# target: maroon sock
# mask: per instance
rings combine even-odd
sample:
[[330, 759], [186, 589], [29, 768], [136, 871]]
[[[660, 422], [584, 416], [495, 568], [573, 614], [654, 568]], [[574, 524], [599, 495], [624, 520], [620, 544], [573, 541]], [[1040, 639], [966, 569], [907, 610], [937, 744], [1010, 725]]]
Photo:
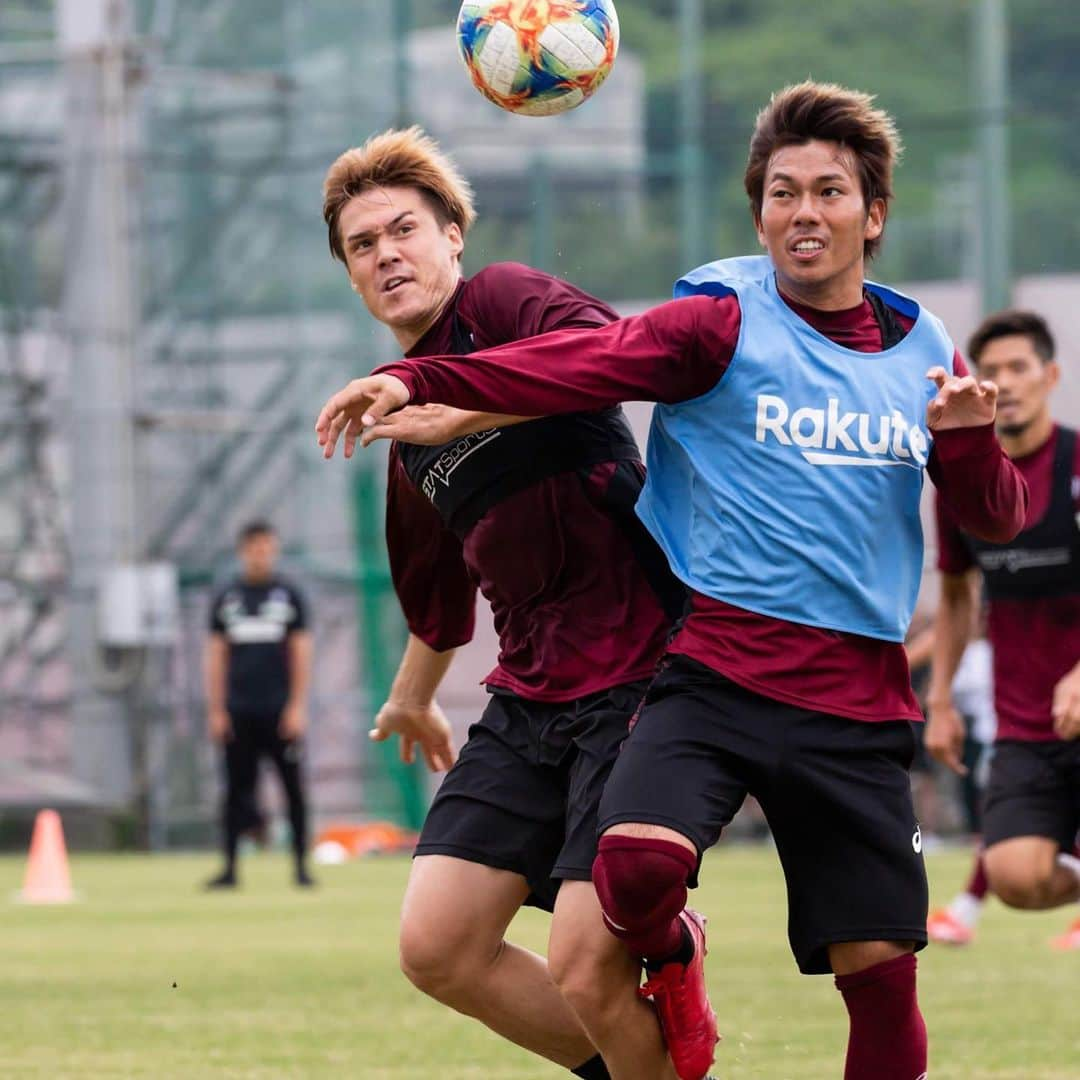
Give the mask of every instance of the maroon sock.
[[967, 893], [979, 900], [984, 900], [989, 890], [988, 880], [986, 875], [982, 850], [980, 850], [970, 879], [965, 889]]
[[855, 973], [836, 977], [836, 985], [842, 994], [850, 1017], [850, 1030], [844, 1080], [924, 1080], [927, 1069], [927, 1032], [918, 1004], [916, 990], [916, 960], [913, 954], [906, 954]]

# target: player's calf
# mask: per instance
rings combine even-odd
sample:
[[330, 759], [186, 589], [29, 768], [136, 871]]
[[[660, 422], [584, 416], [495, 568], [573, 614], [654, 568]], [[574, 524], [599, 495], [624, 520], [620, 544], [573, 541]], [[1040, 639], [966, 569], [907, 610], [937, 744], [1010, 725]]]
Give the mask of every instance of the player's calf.
[[836, 977], [836, 985], [843, 996], [850, 1018], [850, 1029], [844, 1080], [921, 1080], [926, 1076], [928, 1053], [926, 1027], [917, 1002], [916, 985], [916, 958], [911, 952], [873, 964], [865, 969]]
[[574, 1010], [603, 1058], [613, 1080], [676, 1080], [653, 1008], [637, 997], [642, 966], [606, 928], [597, 895], [591, 881], [563, 881], [556, 904], [549, 938], [548, 967], [563, 996]]
[[617, 1029], [625, 1004], [619, 991], [624, 991], [632, 999], [639, 981], [640, 968], [606, 929], [601, 918], [597, 917], [595, 927], [564, 926], [557, 907], [549, 941], [548, 966], [556, 985], [591, 1033]]

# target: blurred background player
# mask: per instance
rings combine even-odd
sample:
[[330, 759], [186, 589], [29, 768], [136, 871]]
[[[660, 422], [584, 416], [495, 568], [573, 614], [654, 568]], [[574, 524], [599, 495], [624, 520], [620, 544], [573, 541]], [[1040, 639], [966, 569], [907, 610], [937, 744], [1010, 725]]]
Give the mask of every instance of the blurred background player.
[[[994, 436], [996, 388], [973, 380], [938, 320], [909, 299], [863, 280], [884, 229], [899, 141], [892, 121], [866, 94], [809, 82], [776, 94], [758, 116], [744, 179], [764, 257], [728, 260], [703, 267], [678, 282], [675, 302], [600, 329], [555, 334], [474, 354], [399, 361], [329, 399], [317, 423], [326, 446], [413, 400], [544, 415], [632, 400], [657, 400], [649, 442], [649, 473], [638, 510], [692, 594], [690, 613], [673, 641], [605, 788], [593, 877], [608, 927], [644, 965], [679, 1077], [697, 1080], [712, 1063], [716, 1031], [703, 980], [704, 927], [684, 906], [702, 857], [751, 792], [768, 816], [789, 887], [789, 942], [803, 973], [834, 973], [850, 1017], [846, 1080], [916, 1080], [927, 1071], [927, 1031], [917, 1003], [915, 950], [926, 942], [927, 886], [908, 775], [914, 745], [910, 722], [919, 719], [903, 645], [921, 574], [922, 534], [918, 510], [924, 466], [960, 519], [975, 533], [1005, 541], [1021, 528], [1027, 491]], [[898, 468], [835, 468], [854, 463]]]
[[[450, 730], [433, 696], [457, 649], [472, 638], [477, 587], [491, 604], [500, 642], [499, 663], [485, 680], [491, 700], [433, 801], [422, 831], [403, 904], [400, 948], [403, 971], [424, 992], [581, 1077], [658, 1080], [672, 1073], [653, 1012], [637, 998], [638, 970], [604, 928], [591, 877], [600, 793], [683, 596], [633, 510], [645, 469], [619, 407], [495, 429], [505, 418], [434, 408], [406, 410], [369, 434], [437, 445], [391, 444], [385, 529], [393, 581], [411, 634], [388, 699], [376, 717], [375, 739], [398, 735], [407, 761], [418, 747], [434, 770], [453, 763]], [[474, 215], [471, 188], [433, 141], [415, 129], [385, 132], [339, 157], [326, 176], [323, 208], [331, 247], [372, 316], [390, 327], [406, 356], [463, 353], [551, 331], [607, 325], [617, 317], [610, 308], [565, 282], [518, 264], [493, 265], [464, 280], [459, 259]], [[548, 961], [503, 939], [510, 921], [526, 901], [553, 911]]]
[[[945, 906], [932, 910], [928, 917], [927, 930], [930, 940], [945, 944], [964, 945], [971, 941], [989, 889], [982, 860], [981, 830], [982, 826], [982, 808], [996, 728], [996, 718], [993, 710], [992, 671], [992, 653], [985, 635], [985, 608], [978, 600], [971, 606], [977, 624], [977, 636], [968, 642], [953, 680], [951, 690], [954, 705], [964, 724], [966, 735], [961, 757], [965, 769], [959, 779], [962, 791], [961, 803], [967, 831], [977, 837], [975, 858], [965, 887]], [[933, 618], [908, 649], [913, 683], [926, 715], [934, 636]], [[923, 723], [920, 741], [921, 754], [935, 785], [940, 786], [942, 779], [925, 745], [925, 727]], [[924, 849], [926, 842], [925, 819], [921, 818], [924, 828]], [[979, 584], [973, 579], [970, 586], [976, 590]]]
[[279, 545], [274, 528], [264, 521], [253, 521], [242, 529], [237, 546], [242, 574], [217, 593], [212, 602], [204, 660], [209, 735], [222, 749], [226, 789], [222, 822], [225, 864], [221, 873], [206, 884], [211, 889], [236, 887], [237, 847], [241, 834], [259, 826], [256, 792], [259, 759], [266, 756], [274, 763], [287, 800], [293, 850], [295, 883], [304, 887], [314, 885], [306, 867], [307, 815], [302, 768], [311, 664], [311, 646], [304, 601], [296, 587], [276, 573]]
[[[942, 500], [938, 500], [939, 564], [942, 574], [926, 740], [930, 753], [959, 773], [965, 769], [960, 757], [964, 731], [950, 687], [970, 632], [973, 598], [969, 575], [980, 570], [988, 608], [988, 637], [993, 650], [993, 677], [997, 735], [984, 816], [985, 867], [991, 889], [1008, 906], [1030, 910], [1051, 908], [1080, 900], [1080, 862], [1073, 848], [1080, 823], [1080, 449], [1075, 431], [1053, 421], [1048, 400], [1060, 376], [1054, 341], [1046, 322], [1033, 311], [1011, 310], [991, 314], [973, 333], [968, 350], [980, 376], [997, 382], [1000, 392], [997, 426], [1002, 445], [1028, 483], [1031, 497], [1023, 532], [1006, 544], [987, 543], [965, 533]], [[1080, 946], [1080, 919], [1058, 943], [1063, 946]]]

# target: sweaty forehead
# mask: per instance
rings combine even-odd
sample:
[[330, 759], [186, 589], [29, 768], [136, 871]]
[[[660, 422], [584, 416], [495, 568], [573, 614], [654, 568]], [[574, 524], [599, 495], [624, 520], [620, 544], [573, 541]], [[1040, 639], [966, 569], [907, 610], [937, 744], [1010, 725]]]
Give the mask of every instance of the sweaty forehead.
[[782, 146], [771, 155], [766, 172], [766, 180], [778, 172], [801, 177], [840, 173], [857, 179], [857, 165], [854, 153], [847, 147], [834, 141], [812, 140], [805, 143]]

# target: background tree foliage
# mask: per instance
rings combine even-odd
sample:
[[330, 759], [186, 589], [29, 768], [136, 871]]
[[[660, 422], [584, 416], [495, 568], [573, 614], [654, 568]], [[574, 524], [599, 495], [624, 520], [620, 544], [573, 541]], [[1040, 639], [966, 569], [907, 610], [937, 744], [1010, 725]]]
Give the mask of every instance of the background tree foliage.
[[[154, 97], [145, 152], [147, 202], [164, 192], [162, 208], [148, 207], [146, 245], [184, 272], [168, 276], [160, 302], [190, 311], [245, 312], [292, 310], [301, 294], [306, 307], [341, 309], [341, 272], [326, 256], [318, 210], [322, 172], [340, 150], [393, 119], [394, 57], [389, 0], [179, 0], [159, 59], [188, 72], [185, 93]], [[865, 89], [896, 116], [906, 144], [885, 246], [873, 275], [891, 281], [972, 275], [976, 261], [975, 148], [980, 111], [974, 97], [972, 16], [979, 0], [833, 0], [825, 6], [790, 0], [703, 0], [704, 152], [707, 165], [707, 250], [719, 256], [757, 250], [741, 182], [747, 145], [756, 112], [779, 86], [808, 77]], [[467, 250], [467, 269], [495, 259], [517, 258], [544, 266], [613, 301], [665, 296], [685, 260], [680, 248], [679, 107], [681, 74], [679, 0], [617, 0], [625, 49], [640, 58], [646, 73], [645, 130], [647, 156], [642, 213], [621, 219], [595, 190], [580, 190], [566, 176], [502, 191], [480, 183], [481, 218]], [[1080, 195], [1080, 103], [1080, 19], [1075, 1], [1009, 0], [1011, 233], [1015, 274], [1080, 270], [1080, 216], [1072, 211]], [[24, 306], [55, 303], [61, 268], [55, 216], [47, 212], [57, 190], [56, 161], [46, 145], [0, 129], [0, 199], [9, 210], [0, 221], [0, 304], [14, 300]], [[47, 42], [54, 34], [55, 0], [7, 0], [0, 13], [0, 37], [13, 43]], [[282, 258], [230, 276], [236, 239], [273, 228]], [[460, 0], [409, 0], [414, 27], [453, 26]], [[160, 0], [136, 0], [139, 29], [150, 32]], [[0, 79], [20, 79], [35, 70], [23, 65], [0, 70]], [[282, 76], [282, 80], [249, 80], [252, 71]], [[537, 147], [542, 149], [545, 121], [536, 120]], [[57, 69], [42, 63], [36, 71], [45, 79]], [[418, 78], [414, 98], [432, 91]], [[238, 72], [235, 85], [220, 76]]]

